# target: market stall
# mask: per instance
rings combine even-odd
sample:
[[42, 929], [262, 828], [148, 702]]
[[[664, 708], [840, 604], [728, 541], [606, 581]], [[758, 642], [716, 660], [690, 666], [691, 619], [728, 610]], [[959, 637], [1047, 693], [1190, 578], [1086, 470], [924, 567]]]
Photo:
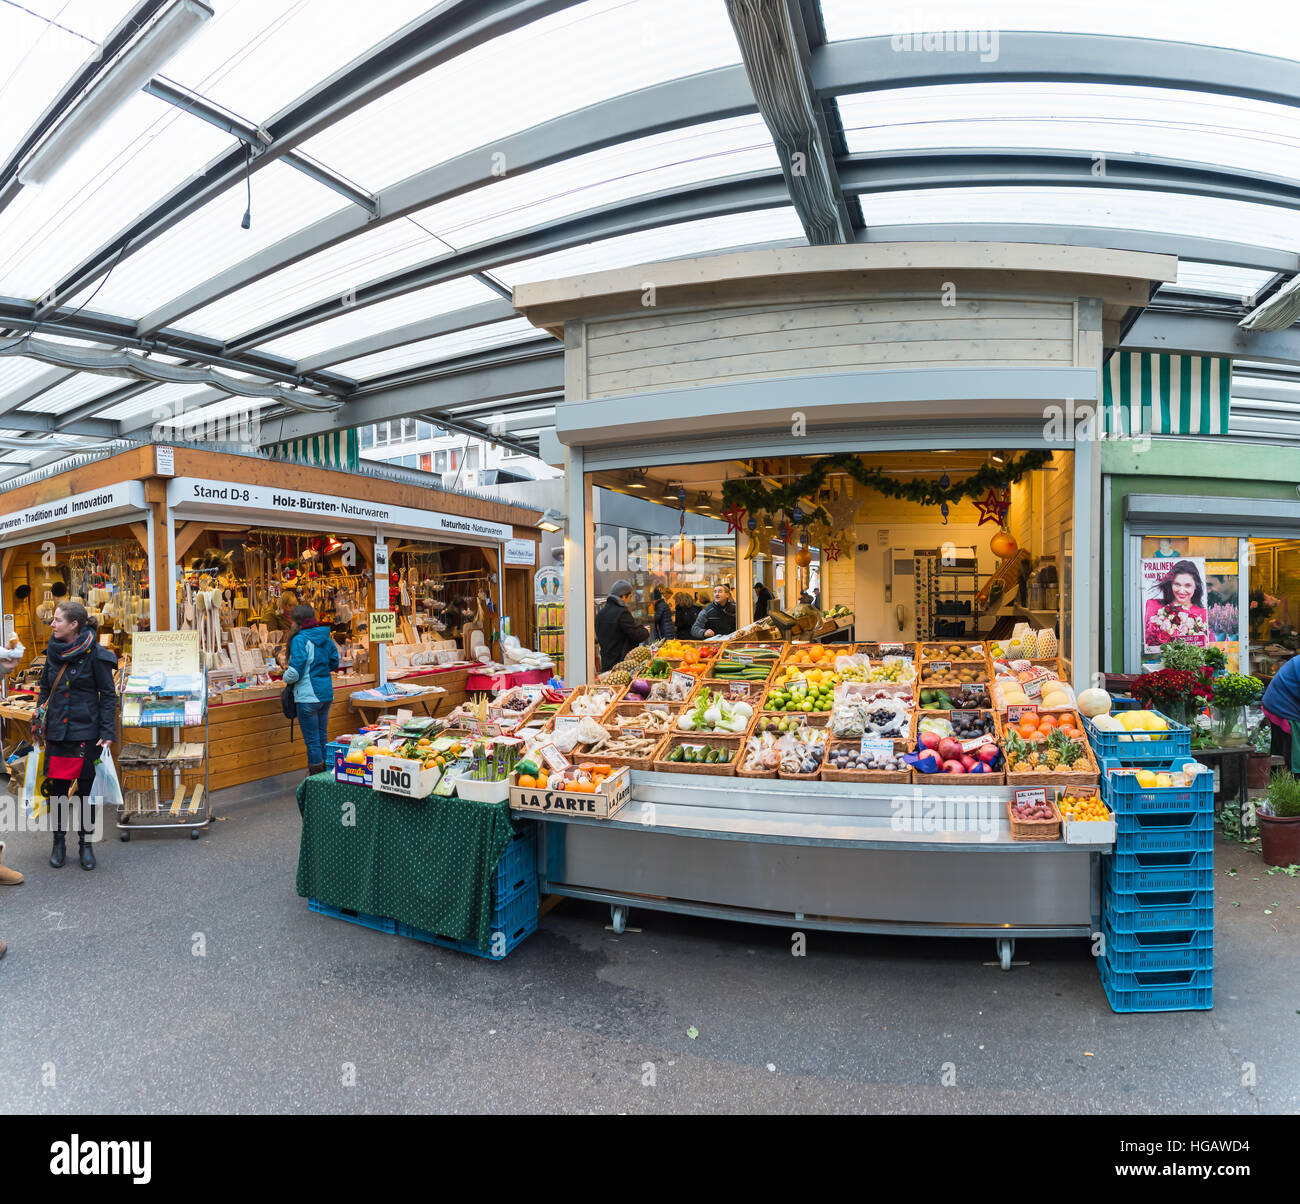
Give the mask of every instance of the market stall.
[[[912, 643], [916, 712], [948, 690], [948, 705], [1010, 718], [1014, 708], [1042, 706], [1048, 666], [1074, 701], [1098, 667], [1097, 579], [1099, 468], [1095, 429], [1081, 421], [1099, 396], [1099, 368], [1123, 321], [1144, 305], [1152, 282], [1175, 276], [1171, 257], [1069, 247], [935, 243], [793, 248], [679, 261], [519, 287], [515, 307], [566, 342], [566, 400], [557, 408], [556, 439], [569, 475], [566, 618], [571, 678], [593, 680], [591, 492], [645, 473], [721, 499], [733, 531], [737, 638], [771, 644], [785, 658], [788, 640], [819, 629], [837, 604], [874, 668], [883, 668], [897, 643]], [[674, 774], [661, 760], [632, 764], [630, 799], [611, 820], [558, 809], [541, 813], [544, 890], [609, 901], [620, 925], [630, 905], [814, 927], [998, 936], [1005, 965], [1016, 935], [1087, 935], [1100, 923], [1100, 860], [1110, 841], [1017, 840], [1012, 755], [1026, 728], [991, 733], [1008, 765], [1001, 773], [921, 775], [918, 767], [884, 769], [885, 779], [828, 777], [824, 747], [808, 772]], [[750, 628], [755, 560], [783, 558], [776, 629]], [[1015, 662], [1000, 701], [960, 697], [964, 687], [997, 688], [998, 663]], [[806, 690], [835, 665], [810, 659], [797, 668]], [[668, 668], [697, 685], [711, 670], [696, 663]], [[800, 610], [819, 561], [820, 607]], [[644, 304], [646, 280], [655, 281], [655, 304]], [[705, 744], [753, 738], [713, 734]]]
[[[42, 651], [56, 595], [81, 596], [104, 617], [103, 637], [123, 656], [130, 630], [197, 631], [209, 702], [211, 790], [242, 784], [296, 767], [302, 758], [278, 703], [290, 609], [299, 602], [312, 605], [341, 648], [329, 726], [331, 736], [356, 726], [351, 696], [374, 694], [396, 706], [408, 682], [436, 686], [439, 708], [453, 709], [466, 698], [469, 667], [501, 653], [501, 551], [506, 542], [537, 544], [536, 512], [506, 503], [442, 492], [373, 473], [358, 473], [179, 446], [134, 449], [12, 491], [13, 512], [0, 518], [5, 610], [30, 653]], [[368, 616], [391, 608], [396, 620], [392, 642], [371, 644]], [[449, 623], [443, 599], [473, 597], [468, 613]], [[516, 633], [531, 634], [532, 607], [525, 604], [512, 619]]]

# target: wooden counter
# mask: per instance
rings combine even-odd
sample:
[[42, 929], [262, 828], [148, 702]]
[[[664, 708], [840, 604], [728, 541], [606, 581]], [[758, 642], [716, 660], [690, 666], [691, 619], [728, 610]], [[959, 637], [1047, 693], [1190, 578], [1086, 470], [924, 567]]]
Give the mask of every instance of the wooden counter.
[[[290, 743], [290, 721], [284, 717], [278, 695], [254, 699], [228, 698], [212, 702], [209, 719], [210, 789], [215, 791], [306, 768], [306, 755], [300, 726], [295, 720]], [[395, 680], [411, 684], [437, 684], [447, 691], [443, 714], [469, 698], [465, 686], [469, 666], [416, 672]], [[353, 692], [374, 688], [377, 679], [367, 678], [336, 690], [327, 725], [327, 741], [357, 730], [361, 719], [348, 703]]]

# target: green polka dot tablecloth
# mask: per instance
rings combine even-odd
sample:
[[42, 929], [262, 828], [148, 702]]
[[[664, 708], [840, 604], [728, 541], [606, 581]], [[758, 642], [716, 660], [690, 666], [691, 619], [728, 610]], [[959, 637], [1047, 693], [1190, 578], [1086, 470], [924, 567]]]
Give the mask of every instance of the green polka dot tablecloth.
[[333, 780], [330, 774], [318, 774], [303, 781], [296, 792], [303, 819], [297, 878], [297, 894], [343, 908], [395, 919], [458, 941], [476, 941], [482, 951], [489, 948], [493, 874], [514, 831], [507, 802], [489, 804], [453, 797], [412, 800]]

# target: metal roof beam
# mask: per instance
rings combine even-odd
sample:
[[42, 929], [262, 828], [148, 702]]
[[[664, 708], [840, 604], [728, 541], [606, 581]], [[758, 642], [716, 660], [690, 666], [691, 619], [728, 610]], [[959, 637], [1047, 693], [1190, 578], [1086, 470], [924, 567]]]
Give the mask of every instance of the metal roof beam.
[[1300, 182], [1289, 178], [1210, 167], [1184, 161], [1141, 155], [1107, 155], [1105, 173], [1094, 175], [1092, 155], [1050, 151], [973, 148], [892, 152], [888, 157], [852, 156], [839, 162], [840, 178], [847, 192], [867, 193], [936, 188], [1009, 186], [1115, 188], [1207, 196], [1236, 201], [1300, 209]]
[[1195, 354], [1292, 363], [1300, 362], [1300, 327], [1274, 332], [1254, 332], [1240, 329], [1234, 316], [1225, 316], [1164, 313], [1156, 309], [1141, 313], [1121, 344], [1120, 350]]
[[117, 438], [119, 425], [116, 421], [98, 418], [85, 418], [65, 425], [58, 413], [43, 413], [15, 410], [6, 413], [0, 421], [3, 429], [39, 433], [56, 433], [70, 435], [83, 435], [95, 438], [110, 439]]
[[559, 348], [545, 356], [505, 363], [485, 362], [467, 370], [449, 370], [429, 380], [379, 390], [348, 400], [340, 410], [327, 414], [287, 416], [280, 418], [262, 418], [263, 444], [301, 438], [402, 417], [422, 417], [436, 425], [447, 426], [441, 410], [476, 401], [506, 400], [549, 392], [562, 394], [564, 383], [563, 351]]
[[859, 242], [883, 242], [974, 241], [1061, 244], [1175, 255], [1181, 260], [1204, 262], [1248, 269], [1286, 273], [1300, 271], [1300, 254], [1230, 241], [1169, 233], [1115, 227], [1006, 222], [956, 221], [944, 223], [925, 223], [897, 225], [879, 225], [856, 233]]
[[852, 224], [836, 175], [834, 154], [820, 100], [812, 90], [809, 71], [810, 49], [799, 0], [726, 0], [727, 11], [741, 50], [745, 68], [760, 111], [775, 144], [787, 189], [811, 246], [853, 242]]
[[984, 62], [978, 48], [931, 53], [901, 51], [892, 35], [828, 42], [812, 58], [812, 82], [819, 95], [825, 96], [913, 87], [970, 83], [1038, 82], [1125, 85], [1236, 96], [1290, 106], [1300, 106], [1300, 62], [1242, 51], [1171, 41], [1112, 35], [1001, 31], [995, 56]]
[[[447, 0], [349, 63], [265, 122], [263, 127], [274, 141], [251, 164], [256, 171], [354, 112], [427, 71], [501, 35], [576, 4], [579, 0]], [[245, 146], [241, 143], [217, 158], [146, 211], [56, 284], [49, 294], [56, 305], [65, 302], [112, 268], [125, 248], [138, 249], [229, 188], [241, 182], [245, 171]]]
[[371, 222], [354, 210], [345, 210], [322, 219], [234, 265], [146, 315], [139, 324], [140, 333], [148, 334], [283, 268], [340, 243], [355, 234], [491, 183], [493, 163], [504, 162], [511, 178], [575, 156], [665, 131], [754, 112], [755, 102], [742, 66], [724, 68], [646, 88], [567, 114], [435, 165], [379, 192], [379, 216]]

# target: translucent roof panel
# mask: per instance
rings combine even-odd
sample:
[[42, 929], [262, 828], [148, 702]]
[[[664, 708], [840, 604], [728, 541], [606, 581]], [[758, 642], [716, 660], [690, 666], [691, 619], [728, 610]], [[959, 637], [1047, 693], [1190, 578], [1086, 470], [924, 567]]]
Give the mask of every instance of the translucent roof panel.
[[185, 398], [203, 387], [190, 383], [169, 383], [154, 387], [134, 397], [128, 399], [98, 413], [97, 417], [121, 421], [147, 416], [159, 421], [170, 416], [176, 411], [176, 407], [183, 404]]
[[828, 40], [837, 40], [904, 33], [984, 30], [989, 32], [1034, 31], [1104, 34], [1188, 42], [1246, 50], [1268, 55], [1300, 58], [1300, 11], [1293, 5], [1259, 3], [1228, 9], [1216, 0], [1185, 0], [1172, 8], [1164, 3], [1134, 3], [1130, 0], [1058, 0], [1047, 6], [1039, 0], [983, 0], [975, 7], [967, 0], [930, 0], [918, 5], [875, 5], [856, 0], [820, 0]]
[[1199, 291], [1234, 298], [1251, 297], [1273, 277], [1273, 273], [1213, 264], [1179, 260], [1176, 288]]
[[303, 149], [373, 192], [420, 170], [542, 122], [608, 98], [676, 78], [740, 62], [739, 50], [723, 5], [689, 0], [588, 0], [495, 39], [432, 70], [355, 113], [304, 144]]
[[[528, 320], [521, 318], [423, 340], [401, 347], [333, 365], [333, 370], [360, 380], [389, 374], [410, 367], [452, 358], [478, 350], [537, 340], [539, 332]], [[558, 347], [556, 341], [547, 336], [546, 340]]]
[[376, 278], [446, 253], [450, 248], [414, 222], [398, 220], [360, 234], [261, 279], [176, 321], [187, 330], [221, 331], [225, 337], [242, 334], [308, 305], [339, 298]]
[[264, 343], [257, 349], [287, 357], [296, 361], [323, 353], [369, 336], [384, 333], [412, 322], [501, 298], [497, 293], [479, 281], [466, 277], [411, 292], [376, 304], [347, 311], [336, 317]]
[[611, 206], [637, 197], [746, 173], [780, 168], [777, 152], [762, 118], [758, 114], [670, 131], [578, 156], [535, 171], [496, 179], [480, 188], [418, 212], [415, 219], [454, 246], [462, 248], [586, 211]]
[[[251, 177], [252, 211], [250, 229], [240, 228], [247, 201], [243, 182], [227, 190], [157, 238], [123, 258], [105, 281], [96, 282], [71, 301], [72, 305], [86, 305], [96, 288], [93, 309], [139, 319], [155, 308], [232, 265], [340, 208], [339, 195], [289, 166], [273, 160]], [[224, 339], [231, 333], [227, 330], [206, 331]], [[186, 322], [186, 329], [199, 330]]]
[[523, 283], [716, 252], [722, 250], [775, 242], [805, 243], [802, 227], [793, 208], [781, 207], [682, 223], [602, 240], [495, 268], [493, 273], [512, 287]]
[[904, 190], [861, 195], [861, 203], [866, 227], [920, 223], [1018, 223], [1127, 229], [1220, 239], [1293, 252], [1300, 243], [1300, 211], [1215, 198], [1097, 187], [1077, 188], [989, 187]]
[[1300, 179], [1300, 109], [1263, 102], [1167, 89], [1073, 84], [1000, 83], [996, 84], [955, 84], [843, 95], [837, 100], [850, 153], [861, 154], [928, 148], [976, 148], [1059, 149], [1084, 154], [1143, 154]]
[[265, 121], [365, 51], [432, 7], [430, 0], [383, 0], [379, 3], [359, 4], [351, 0], [225, 0], [215, 7], [218, 15], [207, 23], [203, 46], [196, 41], [183, 48], [167, 65], [165, 75], [198, 92], [210, 100], [258, 123]]
[[95, 136], [85, 141], [39, 190], [25, 186], [5, 210], [0, 227], [0, 291], [34, 300], [131, 222], [154, 196], [179, 183], [230, 144], [229, 136], [147, 94], [138, 93], [96, 128]]
[[[64, 374], [67, 370], [56, 368], [33, 358], [14, 356], [0, 357], [0, 405], [8, 393], [36, 381], [43, 376]], [[12, 342], [12, 338], [4, 338], [5, 345]]]
[[78, 373], [22, 405], [21, 410], [28, 412], [63, 414], [90, 400], [110, 393], [131, 383], [127, 378], [91, 373]]

